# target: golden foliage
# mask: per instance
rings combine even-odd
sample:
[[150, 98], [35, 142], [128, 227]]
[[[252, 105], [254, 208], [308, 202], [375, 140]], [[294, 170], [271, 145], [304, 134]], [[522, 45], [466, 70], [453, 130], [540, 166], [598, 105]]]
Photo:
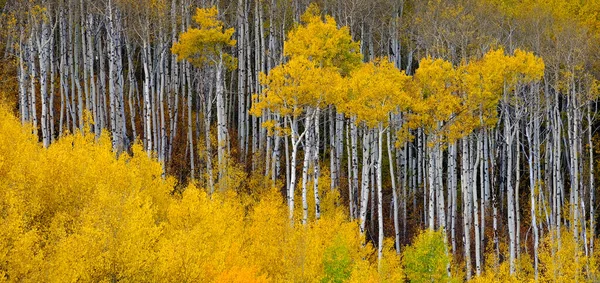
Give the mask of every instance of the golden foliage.
[[571, 230], [563, 228], [560, 233], [560, 238], [557, 239], [556, 233], [550, 233], [541, 241], [539, 254], [540, 264], [540, 282], [585, 282], [586, 268], [597, 269], [592, 265], [590, 267], [590, 258], [584, 255], [583, 247], [580, 243], [576, 242], [575, 238]]
[[362, 56], [359, 43], [353, 40], [348, 27], [344, 26], [339, 29], [334, 18], [330, 16], [325, 16], [325, 20], [321, 20], [320, 11], [317, 5], [313, 3], [301, 17], [302, 25], [298, 25], [289, 32], [287, 39], [284, 45], [284, 55], [291, 58], [302, 57], [309, 59], [315, 63], [318, 67], [333, 67], [343, 75], [347, 75], [362, 62]]
[[200, 28], [190, 28], [185, 32], [180, 35], [179, 41], [173, 44], [172, 53], [177, 55], [178, 60], [182, 60], [186, 59], [196, 66], [200, 66], [205, 63], [216, 64], [220, 60], [224, 60], [226, 66], [231, 68], [235, 66], [233, 57], [225, 52], [224, 48], [236, 45], [236, 40], [231, 38], [235, 32], [234, 28], [225, 29], [223, 22], [217, 19], [219, 12], [215, 6], [210, 8], [198, 8], [193, 18]]
[[[571, 230], [562, 227], [559, 240], [555, 231], [550, 231], [541, 241], [539, 248], [539, 265], [537, 282], [585, 282], [594, 281], [598, 272], [598, 267], [594, 256], [586, 256], [582, 245], [576, 242]], [[489, 253], [487, 263], [486, 270], [481, 276], [477, 277], [470, 281], [479, 283], [490, 282], [536, 282], [533, 267], [533, 260], [528, 254], [522, 254], [517, 263], [517, 271], [515, 275], [510, 275], [509, 266], [508, 261], [503, 261], [500, 265], [496, 267], [491, 264], [495, 261], [493, 253]]]
[[363, 64], [356, 70], [351, 75], [349, 79], [349, 89], [348, 94], [342, 103], [338, 103], [338, 109], [350, 116], [355, 116], [358, 122], [365, 122], [369, 127], [374, 128], [381, 123], [386, 124], [388, 123], [390, 113], [397, 113], [402, 110], [405, 111], [411, 107], [413, 102], [410, 89], [411, 85], [411, 78], [397, 68], [385, 58], [381, 58], [371, 62]]
[[506, 55], [503, 49], [489, 51], [480, 59], [455, 67], [448, 61], [441, 59], [423, 58], [419, 63], [419, 67], [414, 74], [414, 82], [420, 97], [413, 100], [412, 112], [408, 114], [409, 120], [406, 126], [412, 128], [423, 127], [434, 142], [446, 141], [451, 142], [468, 135], [477, 128], [493, 126], [496, 122], [498, 104], [503, 95], [508, 94], [516, 87], [540, 80], [544, 74], [545, 66], [543, 60], [532, 53], [516, 49], [513, 55]]
[[96, 141], [94, 134], [82, 133], [63, 137], [46, 150], [40, 145], [28, 126], [24, 127], [4, 108], [0, 108], [0, 238], [0, 280], [48, 282], [82, 281], [167, 282], [191, 281], [196, 282], [314, 282], [340, 274], [347, 280], [359, 281], [366, 276], [374, 281], [401, 278], [399, 259], [388, 243], [381, 270], [377, 269], [376, 253], [370, 244], [364, 246], [355, 222], [348, 221], [345, 208], [339, 205], [339, 193], [324, 193], [322, 218], [303, 226], [290, 226], [285, 204], [278, 190], [261, 189], [247, 193], [230, 190], [210, 195], [203, 189], [190, 185], [181, 193], [176, 192], [174, 178], [163, 179], [160, 164], [150, 159], [139, 145], [134, 145], [132, 155], [124, 154], [117, 158], [111, 150], [110, 138], [105, 133]]

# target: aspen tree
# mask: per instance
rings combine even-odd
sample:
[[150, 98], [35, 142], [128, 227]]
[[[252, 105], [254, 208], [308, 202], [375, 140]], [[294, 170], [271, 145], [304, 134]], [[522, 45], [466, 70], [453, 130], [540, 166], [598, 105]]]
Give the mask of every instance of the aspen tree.
[[[389, 115], [401, 109], [407, 110], [411, 107], [412, 99], [407, 90], [410, 86], [410, 77], [396, 68], [385, 57], [365, 64], [351, 74], [349, 96], [340, 107], [347, 115], [355, 116], [358, 122], [364, 122], [369, 129], [376, 129], [377, 137], [377, 156], [376, 169], [377, 203], [379, 235], [378, 250], [378, 258], [381, 259], [382, 254], [384, 233], [383, 228], [383, 216], [382, 207], [383, 203], [382, 166], [383, 136], [389, 128]], [[364, 232], [365, 215], [361, 212], [361, 232]], [[361, 201], [361, 210], [365, 207]], [[394, 217], [397, 218], [397, 212]]]
[[[199, 25], [199, 28], [189, 28], [185, 33], [181, 34], [178, 42], [173, 45], [172, 52], [178, 56], [178, 60], [186, 59], [194, 65], [199, 67], [207, 63], [215, 67], [216, 87], [217, 121], [217, 131], [219, 180], [224, 180], [228, 144], [226, 124], [224, 81], [224, 73], [226, 67], [232, 67], [233, 58], [226, 52], [226, 48], [236, 45], [236, 41], [231, 38], [234, 32], [233, 28], [225, 29], [223, 23], [217, 19], [219, 13], [216, 7], [204, 9], [197, 9], [194, 18], [195, 22]], [[221, 184], [219, 189], [223, 190], [227, 184]]]
[[[252, 114], [256, 116], [263, 115], [263, 111], [267, 109], [280, 115], [287, 121], [287, 125], [281, 129], [275, 128], [276, 122], [271, 120], [263, 122], [263, 126], [269, 129], [269, 133], [286, 129], [291, 137], [292, 147], [290, 170], [290, 182], [287, 190], [290, 218], [293, 218], [294, 194], [296, 181], [294, 170], [298, 146], [304, 142], [303, 180], [302, 184], [303, 208], [307, 208], [306, 199], [306, 180], [311, 159], [314, 165], [318, 162], [318, 148], [313, 148], [314, 144], [305, 138], [316, 133], [314, 118], [320, 110], [328, 105], [336, 102], [343, 91], [342, 77], [348, 74], [358, 65], [361, 57], [357, 49], [357, 44], [353, 41], [345, 27], [339, 28], [332, 17], [326, 16], [324, 22], [321, 18], [320, 12], [316, 6], [312, 4], [302, 16], [302, 24], [291, 30], [284, 44], [283, 55], [290, 59], [285, 64], [277, 66], [271, 70], [268, 75], [261, 74], [261, 83], [265, 87], [258, 97], [259, 101], [252, 104]], [[303, 132], [299, 132], [299, 120], [305, 120]], [[318, 207], [318, 188], [314, 192], [316, 203]], [[319, 178], [319, 170], [315, 168], [315, 179]], [[307, 212], [303, 212], [303, 224], [307, 219]]]

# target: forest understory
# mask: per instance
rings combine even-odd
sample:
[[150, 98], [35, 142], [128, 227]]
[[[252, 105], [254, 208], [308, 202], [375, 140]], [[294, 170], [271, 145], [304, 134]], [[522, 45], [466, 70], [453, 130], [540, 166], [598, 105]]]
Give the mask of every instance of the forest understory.
[[97, 0], [0, 0], [0, 282], [600, 282], [600, 254], [595, 247], [598, 231], [598, 156], [600, 149], [598, 98], [600, 91], [600, 0], [316, 0]]

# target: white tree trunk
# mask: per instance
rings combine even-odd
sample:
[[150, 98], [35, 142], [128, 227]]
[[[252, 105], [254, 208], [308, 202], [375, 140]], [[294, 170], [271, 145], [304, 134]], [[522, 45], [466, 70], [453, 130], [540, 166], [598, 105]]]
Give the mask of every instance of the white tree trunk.
[[478, 134], [478, 141], [473, 141], [471, 138], [470, 145], [470, 151], [472, 155], [473, 151], [473, 143], [477, 142], [476, 154], [475, 156], [474, 165], [470, 166], [470, 171], [469, 186], [471, 190], [471, 196], [473, 207], [474, 233], [475, 251], [475, 261], [476, 275], [479, 276], [481, 275], [482, 267], [481, 258], [482, 260], [481, 245], [481, 240], [479, 222], [479, 206], [477, 198], [477, 188], [476, 183], [477, 173], [476, 171], [479, 166], [480, 161], [481, 157], [481, 143], [479, 142], [482, 138], [482, 134]]
[[470, 160], [469, 155], [469, 144], [468, 137], [464, 137], [461, 142], [462, 149], [461, 166], [461, 189], [463, 197], [462, 208], [463, 206], [463, 237], [466, 271], [467, 280], [470, 280], [472, 272], [471, 265], [471, 258], [470, 235], [471, 227], [470, 223], [471, 219], [470, 214], [470, 196], [469, 189], [470, 189], [468, 185]]
[[315, 203], [315, 218], [316, 220], [320, 219], [321, 210], [320, 206], [319, 185], [320, 170], [319, 161], [319, 144], [320, 134], [319, 130], [320, 114], [320, 109], [316, 107], [314, 115], [314, 128], [313, 143], [312, 141], [313, 147], [312, 151], [313, 157], [312, 156], [313, 166], [313, 171], [314, 169], [313, 176], [314, 180], [313, 183], [313, 187]]
[[359, 219], [360, 227], [360, 233], [365, 236], [365, 228], [367, 212], [368, 205], [369, 191], [369, 173], [370, 169], [369, 160], [371, 150], [370, 149], [371, 141], [369, 132], [365, 130], [363, 134], [363, 141], [362, 166], [361, 191]]
[[377, 198], [378, 228], [378, 261], [380, 267], [382, 257], [384, 236], [383, 217], [383, 204], [382, 171], [382, 150], [383, 136], [385, 129], [380, 121], [378, 128], [378, 145], [376, 170], [377, 170], [376, 176], [377, 188]]
[[222, 191], [227, 188], [228, 184], [222, 182], [225, 178], [227, 163], [226, 165], [227, 147], [228, 149], [227, 140], [227, 131], [225, 107], [225, 93], [223, 88], [224, 80], [224, 62], [221, 54], [216, 69], [216, 92], [217, 114], [217, 143], [218, 141], [217, 149], [219, 180], [219, 189]]
[[390, 175], [392, 187], [393, 216], [395, 237], [394, 237], [396, 248], [397, 255], [400, 253], [400, 240], [399, 221], [398, 217], [399, 213], [399, 207], [397, 189], [396, 182], [396, 178], [394, 172], [393, 158], [392, 149], [392, 145], [390, 135], [390, 130], [387, 133], [387, 148], [389, 161]]
[[[359, 197], [358, 192], [359, 179], [358, 176], [358, 132], [355, 118], [350, 118], [349, 125], [350, 123], [350, 133], [351, 153], [352, 181], [352, 186], [351, 190], [356, 194], [355, 198], [351, 199], [354, 208], [352, 218], [358, 218], [358, 211], [357, 206], [358, 208], [357, 198]], [[362, 194], [360, 194], [360, 198], [362, 199]]]
[[47, 22], [42, 19], [41, 30], [41, 35], [37, 39], [37, 49], [39, 53], [39, 71], [40, 79], [39, 77], [40, 89], [40, 99], [42, 111], [40, 124], [42, 133], [42, 139], [44, 147], [48, 147], [50, 142], [49, 127], [49, 123], [48, 119], [49, 114], [48, 95], [48, 76], [50, 44], [50, 30]]

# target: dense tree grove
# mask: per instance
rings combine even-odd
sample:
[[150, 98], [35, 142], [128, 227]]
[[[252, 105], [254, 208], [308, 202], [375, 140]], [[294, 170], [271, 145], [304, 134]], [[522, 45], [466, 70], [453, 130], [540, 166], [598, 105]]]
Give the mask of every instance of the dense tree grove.
[[184, 0], [12, 0], [1, 1], [0, 30], [0, 195], [0, 281], [253, 281], [472, 281], [477, 282], [536, 281], [600, 281], [597, 248], [596, 156], [600, 151], [596, 117], [600, 82], [600, 0], [319, 0], [248, 0], [226, 1]]

